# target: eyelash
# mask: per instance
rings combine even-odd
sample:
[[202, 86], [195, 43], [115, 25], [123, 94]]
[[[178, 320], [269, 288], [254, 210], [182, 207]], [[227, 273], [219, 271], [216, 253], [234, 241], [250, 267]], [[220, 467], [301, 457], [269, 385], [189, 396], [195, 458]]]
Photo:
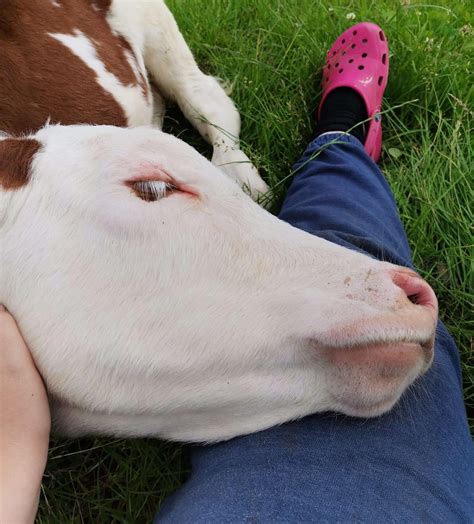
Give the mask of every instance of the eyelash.
[[150, 181], [138, 181], [130, 185], [138, 197], [145, 201], [149, 202], [156, 201], [163, 198], [167, 196], [171, 193], [178, 190], [178, 188], [172, 184], [161, 181], [152, 180]]

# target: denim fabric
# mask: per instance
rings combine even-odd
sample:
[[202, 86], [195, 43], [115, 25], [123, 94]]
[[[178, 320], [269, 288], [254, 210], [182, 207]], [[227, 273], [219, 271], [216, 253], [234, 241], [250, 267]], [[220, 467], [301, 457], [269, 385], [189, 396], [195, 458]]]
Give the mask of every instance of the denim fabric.
[[[330, 413], [319, 414], [264, 431], [210, 446], [192, 446], [192, 475], [184, 486], [166, 502], [157, 517], [157, 522], [182, 524], [223, 523], [373, 522], [378, 523], [474, 523], [474, 449], [469, 433], [462, 395], [460, 365], [457, 348], [444, 326], [439, 323], [433, 367], [408, 390], [392, 411], [376, 419], [358, 419]], [[304, 230], [350, 248], [364, 251], [372, 256], [407, 266], [411, 264], [411, 255], [390, 189], [379, 169], [366, 154], [361, 144], [350, 135], [322, 135], [311, 143], [301, 160], [294, 166], [297, 170], [279, 217]]]

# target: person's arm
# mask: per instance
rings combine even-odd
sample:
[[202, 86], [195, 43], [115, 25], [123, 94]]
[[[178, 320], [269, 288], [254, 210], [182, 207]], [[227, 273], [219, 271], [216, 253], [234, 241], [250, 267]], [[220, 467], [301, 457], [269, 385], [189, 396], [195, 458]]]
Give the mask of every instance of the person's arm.
[[46, 464], [51, 421], [49, 407], [45, 387], [30, 354], [14, 320], [8, 312], [0, 305], [0, 523], [5, 524], [20, 524], [33, 522], [36, 514], [42, 478]]

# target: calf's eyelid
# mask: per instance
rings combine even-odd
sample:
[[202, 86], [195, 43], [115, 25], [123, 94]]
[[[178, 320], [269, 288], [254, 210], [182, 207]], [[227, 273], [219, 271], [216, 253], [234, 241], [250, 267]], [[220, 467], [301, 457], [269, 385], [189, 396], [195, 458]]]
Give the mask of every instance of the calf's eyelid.
[[175, 185], [169, 182], [165, 182], [160, 180], [137, 180], [135, 181], [126, 183], [139, 198], [147, 202], [153, 202], [162, 199], [179, 190]]

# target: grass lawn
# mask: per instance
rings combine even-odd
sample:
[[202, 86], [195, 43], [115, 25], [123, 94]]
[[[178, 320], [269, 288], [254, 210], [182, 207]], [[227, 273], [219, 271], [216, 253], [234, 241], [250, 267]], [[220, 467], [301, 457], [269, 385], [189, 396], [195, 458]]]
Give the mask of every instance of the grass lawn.
[[[439, 298], [441, 315], [459, 344], [462, 356], [466, 404], [472, 424], [474, 416], [474, 351], [470, 343], [473, 333], [472, 312], [472, 280], [473, 168], [472, 156], [473, 92], [473, 31], [469, 0], [452, 2], [437, 0], [429, 5], [408, 0], [315, 1], [311, 0], [167, 0], [201, 67], [233, 85], [233, 96], [242, 114], [244, 147], [275, 191], [275, 211], [288, 185], [291, 166], [311, 136], [312, 114], [319, 96], [320, 71], [327, 49], [342, 30], [359, 21], [369, 20], [382, 25], [389, 39], [391, 73], [385, 100], [384, 154], [381, 165], [395, 193], [413, 251], [416, 266], [433, 286]], [[77, 441], [53, 440], [43, 488], [38, 522], [140, 523], [149, 521], [163, 499], [180, 485], [188, 469], [186, 453], [180, 446], [151, 440], [84, 439]], [[207, 151], [187, 124], [172, 110], [167, 121], [168, 128]]]

